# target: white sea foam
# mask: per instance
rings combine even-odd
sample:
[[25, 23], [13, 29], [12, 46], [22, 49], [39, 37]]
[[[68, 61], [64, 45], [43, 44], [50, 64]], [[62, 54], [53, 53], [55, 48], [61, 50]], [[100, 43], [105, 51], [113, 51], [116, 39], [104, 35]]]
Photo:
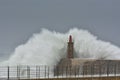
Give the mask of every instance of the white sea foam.
[[74, 48], [75, 56], [79, 58], [83, 58], [102, 59], [120, 59], [120, 48], [117, 47], [108, 42], [105, 42], [97, 39], [97, 37], [93, 35], [89, 32], [86, 30], [82, 30], [74, 28], [74, 29], [69, 30], [68, 32], [63, 34], [64, 33], [55, 32], [54, 30], [54, 32], [44, 29], [39, 33], [38, 34], [34, 34], [28, 41], [28, 42], [17, 47], [14, 52], [6, 62], [7, 65], [47, 65], [51, 66], [52, 65], [56, 65], [60, 60], [61, 59], [66, 57], [67, 45], [67, 43], [69, 35], [72, 35], [74, 43]]
[[[36, 72], [36, 66], [32, 66], [35, 65], [46, 65], [51, 66], [49, 71], [50, 75], [48, 75], [54, 77], [53, 72], [53, 65], [56, 65], [60, 60], [61, 59], [66, 57], [67, 51], [67, 44], [69, 35], [72, 35], [74, 43], [74, 53], [75, 57], [79, 58], [94, 59], [112, 59], [117, 60], [115, 59], [120, 59], [120, 48], [117, 47], [117, 46], [110, 44], [112, 43], [102, 41], [97, 39], [97, 37], [93, 35], [89, 32], [86, 30], [81, 30], [74, 28], [75, 29], [71, 29], [69, 32], [65, 33], [54, 32], [44, 29], [39, 33], [38, 34], [34, 34], [26, 43], [17, 47], [14, 52], [7, 61], [2, 62], [1, 64], [8, 65], [10, 65], [10, 77], [16, 77], [17, 71], [17, 66], [15, 65], [19, 65], [20, 73], [19, 77], [20, 76], [22, 78], [28, 78], [27, 72], [29, 67], [24, 65], [33, 65], [31, 66], [30, 67], [30, 74], [37, 73]], [[8, 67], [1, 66], [0, 71], [0, 77], [4, 77], [7, 78]], [[42, 78], [43, 77], [44, 79], [45, 75], [45, 66], [40, 66], [40, 70], [43, 70], [40, 72], [38, 72], [42, 75], [38, 75]], [[36, 78], [36, 75], [30, 75], [32, 79], [33, 78]]]

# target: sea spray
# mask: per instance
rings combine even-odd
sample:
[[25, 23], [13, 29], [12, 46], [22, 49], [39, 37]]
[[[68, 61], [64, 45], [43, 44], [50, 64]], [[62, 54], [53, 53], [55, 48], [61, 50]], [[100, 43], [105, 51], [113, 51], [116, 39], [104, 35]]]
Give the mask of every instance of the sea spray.
[[6, 62], [7, 65], [47, 65], [51, 66], [52, 65], [56, 65], [60, 60], [61, 59], [66, 57], [67, 51], [67, 43], [69, 35], [72, 35], [74, 43], [74, 54], [75, 54], [77, 58], [101, 59], [120, 59], [120, 49], [117, 47], [108, 42], [105, 42], [97, 39], [97, 37], [93, 35], [89, 32], [87, 30], [83, 30], [74, 28], [74, 29], [69, 30], [68, 32], [63, 34], [64, 33], [55, 32], [55, 31], [53, 32], [46, 29], [43, 29], [40, 33], [36, 34], [33, 35], [26, 43], [21, 45], [16, 48], [14, 52]]
[[[50, 76], [53, 76], [53, 71], [54, 67], [52, 66], [57, 65], [57, 64], [62, 58], [66, 58], [67, 50], [67, 44], [69, 35], [72, 35], [74, 44], [74, 54], [76, 58], [93, 59], [114, 59], [112, 60], [120, 59], [120, 48], [117, 47], [117, 46], [110, 44], [112, 43], [102, 41], [97, 39], [97, 37], [93, 35], [89, 32], [87, 30], [83, 30], [74, 28], [70, 30], [66, 33], [53, 32], [46, 29], [43, 29], [40, 33], [36, 34], [33, 35], [26, 43], [21, 45], [16, 48], [14, 52], [7, 61], [2, 62], [1, 64], [12, 66], [16, 67], [14, 68], [9, 69], [12, 71], [18, 72], [16, 71], [17, 65], [20, 69], [20, 76], [24, 78], [24, 77], [27, 78], [27, 71], [30, 65], [30, 70], [31, 74], [36, 72], [36, 65], [46, 65], [51, 67], [50, 70]], [[1, 77], [7, 76], [7, 75], [6, 71], [5, 73], [1, 73], [0, 76]], [[17, 73], [11, 73], [11, 74], [13, 77], [16, 76]], [[45, 71], [45, 67], [44, 68], [43, 66], [42, 71]], [[45, 74], [45, 72], [43, 72], [39, 74]], [[35, 76], [30, 76], [33, 78], [36, 76], [34, 75]], [[41, 77], [45, 77], [43, 76], [41, 75]], [[6, 69], [7, 71], [7, 68]]]

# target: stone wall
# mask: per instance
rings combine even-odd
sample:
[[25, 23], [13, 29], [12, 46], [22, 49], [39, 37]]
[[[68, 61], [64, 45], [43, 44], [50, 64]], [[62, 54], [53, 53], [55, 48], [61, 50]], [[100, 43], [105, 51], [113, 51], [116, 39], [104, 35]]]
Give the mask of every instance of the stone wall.
[[74, 59], [62, 59], [58, 64], [54, 70], [54, 74], [55, 76], [62, 75], [95, 75], [100, 74], [98, 75], [104, 74], [108, 74], [106, 75], [111, 74], [120, 74], [120, 60], [102, 60], [86, 59], [82, 59], [76, 58]]

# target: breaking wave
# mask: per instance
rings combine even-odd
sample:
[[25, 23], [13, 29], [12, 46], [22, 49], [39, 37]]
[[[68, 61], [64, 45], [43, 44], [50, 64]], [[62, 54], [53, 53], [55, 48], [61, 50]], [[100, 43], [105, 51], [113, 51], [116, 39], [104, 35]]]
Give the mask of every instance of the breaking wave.
[[74, 29], [69, 30], [67, 33], [61, 33], [53, 31], [53, 32], [46, 29], [44, 29], [39, 33], [33, 35], [28, 41], [28, 42], [17, 47], [14, 52], [10, 57], [8, 60], [9, 61], [4, 62], [5, 64], [10, 65], [45, 65], [56, 65], [60, 60], [61, 59], [66, 57], [67, 45], [67, 43], [69, 35], [72, 35], [74, 43], [74, 55], [78, 58], [101, 59], [120, 59], [120, 48], [111, 44], [112, 43], [102, 41], [97, 39], [97, 37], [93, 35], [89, 32], [87, 30], [83, 30], [74, 28]]

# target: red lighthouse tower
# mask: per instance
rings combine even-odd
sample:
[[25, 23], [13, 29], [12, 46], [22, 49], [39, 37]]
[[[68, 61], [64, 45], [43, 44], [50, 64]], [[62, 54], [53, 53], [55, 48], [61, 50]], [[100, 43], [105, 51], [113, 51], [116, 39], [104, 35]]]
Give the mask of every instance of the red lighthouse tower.
[[67, 58], [74, 58], [73, 51], [73, 45], [72, 36], [70, 34], [69, 39], [69, 40], [67, 48]]

